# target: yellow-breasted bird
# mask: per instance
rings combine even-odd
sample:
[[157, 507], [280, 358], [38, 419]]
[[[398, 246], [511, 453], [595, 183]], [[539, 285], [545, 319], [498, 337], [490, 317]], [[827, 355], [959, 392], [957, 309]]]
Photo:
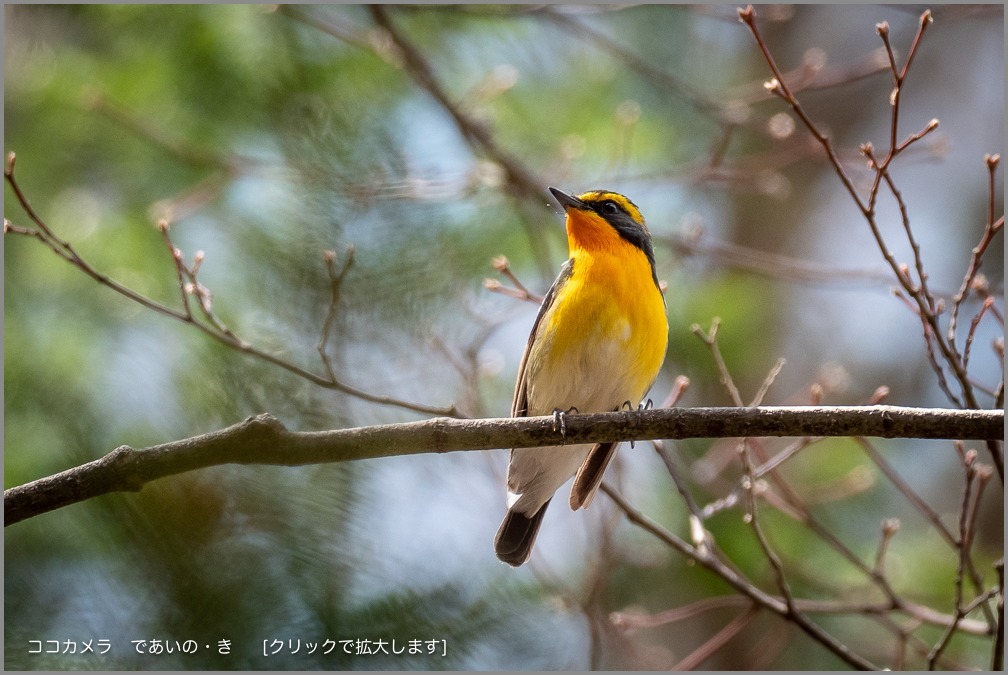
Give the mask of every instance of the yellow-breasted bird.
[[[665, 302], [658, 284], [651, 236], [636, 205], [622, 194], [597, 189], [574, 197], [550, 186], [550, 191], [565, 211], [570, 256], [542, 302], [520, 364], [511, 412], [513, 417], [561, 414], [569, 410], [583, 413], [616, 411], [627, 403], [636, 408], [657, 377], [667, 349], [668, 331]], [[507, 483], [507, 512], [494, 541], [497, 557], [515, 567], [527, 561], [547, 507], [556, 490], [574, 475], [569, 504], [574, 510], [588, 506], [599, 486], [604, 472], [617, 450], [618, 443], [511, 449]]]

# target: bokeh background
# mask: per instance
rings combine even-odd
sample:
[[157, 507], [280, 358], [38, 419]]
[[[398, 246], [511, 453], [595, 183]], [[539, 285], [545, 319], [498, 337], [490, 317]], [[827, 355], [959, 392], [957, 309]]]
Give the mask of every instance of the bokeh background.
[[[765, 402], [806, 404], [816, 382], [830, 404], [863, 404], [882, 385], [895, 405], [948, 406], [926, 357], [919, 321], [900, 300], [870, 232], [815, 144], [785, 106], [762, 88], [769, 71], [734, 6], [520, 7], [21, 6], [4, 6], [4, 152], [17, 152], [16, 176], [39, 214], [93, 266], [147, 296], [178, 307], [178, 280], [155, 221], [164, 218], [188, 264], [203, 251], [199, 280], [213, 292], [213, 309], [240, 337], [292, 363], [322, 374], [317, 346], [331, 291], [322, 252], [355, 258], [343, 282], [329, 350], [341, 381], [374, 394], [478, 416], [506, 416], [518, 362], [537, 307], [484, 286], [486, 277], [511, 285], [490, 263], [501, 254], [532, 293], [543, 293], [566, 256], [562, 219], [545, 188], [618, 190], [639, 204], [656, 239], [658, 275], [667, 285], [671, 348], [651, 399], [663, 402], [680, 374], [691, 380], [679, 405], [728, 405], [715, 363], [689, 327], [721, 318], [720, 347], [745, 400], [751, 399], [778, 357], [787, 361]], [[629, 524], [604, 496], [585, 513], [552, 508], [530, 564], [515, 571], [496, 561], [491, 542], [503, 511], [506, 450], [296, 468], [224, 466], [157, 481], [136, 494], [107, 495], [5, 529], [4, 657], [8, 669], [502, 669], [671, 668], [741, 612], [726, 606], [654, 628], [622, 628], [611, 612], [655, 612], [730, 592], [725, 584]], [[99, 457], [121, 444], [142, 447], [217, 429], [259, 412], [271, 412], [292, 429], [310, 430], [420, 419], [426, 414], [330, 391], [111, 293], [28, 237], [4, 239], [4, 486], [12, 487]], [[937, 6], [904, 90], [901, 138], [938, 118], [942, 125], [893, 166], [934, 288], [947, 299], [956, 291], [987, 217], [986, 153], [1004, 152], [1004, 22], [1002, 6]], [[771, 50], [814, 119], [830, 132], [861, 191], [870, 185], [858, 144], [887, 148], [892, 83], [875, 25], [886, 20], [901, 60], [917, 28], [921, 6], [764, 6], [756, 14]], [[883, 518], [902, 519], [888, 558], [891, 581], [907, 598], [949, 613], [957, 558], [850, 439], [819, 443], [787, 465], [788, 477], [837, 536], [870, 562]], [[703, 668], [838, 668], [843, 663], [792, 626], [763, 613], [697, 665]], [[775, 513], [768, 524], [798, 596], [829, 599], [869, 597], [869, 585], [794, 521]], [[905, 480], [954, 528], [963, 489], [962, 469], [951, 442], [878, 442]], [[687, 538], [686, 510], [649, 444], [625, 447], [608, 480], [649, 516]], [[727, 494], [739, 474], [731, 443], [697, 440], [670, 447], [702, 505]], [[706, 523], [734, 563], [772, 593], [774, 579], [736, 506]], [[825, 616], [822, 624], [883, 665], [898, 664], [894, 637], [867, 616]], [[1003, 499], [995, 478], [980, 505], [974, 556], [987, 580], [1003, 548]], [[306, 646], [328, 640], [442, 640], [448, 654], [353, 655]], [[979, 326], [970, 363], [974, 380], [992, 390], [1001, 378], [1000, 324], [989, 315]], [[990, 639], [963, 635], [951, 642], [944, 665], [988, 665]], [[105, 655], [30, 654], [30, 640], [110, 640]], [[880, 220], [899, 260], [910, 260], [894, 202], [880, 203]], [[196, 654], [137, 654], [132, 640], [191, 640]], [[941, 631], [907, 621], [907, 665], [922, 664], [913, 637], [933, 645]], [[993, 296], [1004, 294], [1000, 238], [983, 263]], [[17, 226], [31, 224], [7, 188], [3, 215]], [[264, 640], [286, 646], [264, 658]]]

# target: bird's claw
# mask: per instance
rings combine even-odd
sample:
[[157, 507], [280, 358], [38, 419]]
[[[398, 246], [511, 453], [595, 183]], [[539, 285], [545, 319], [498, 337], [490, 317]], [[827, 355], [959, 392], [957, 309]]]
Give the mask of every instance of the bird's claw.
[[[635, 410], [642, 411], [653, 409], [653, 401], [649, 397], [647, 400], [639, 405]], [[629, 412], [635, 411], [631, 401], [627, 400], [620, 406], [620, 409], [625, 409]], [[631, 448], [635, 447], [632, 439], [630, 442]]]
[[563, 442], [566, 443], [566, 415], [571, 412], [577, 413], [578, 412], [577, 408], [572, 406], [565, 411], [558, 408], [553, 410], [553, 430], [555, 434], [559, 430]]

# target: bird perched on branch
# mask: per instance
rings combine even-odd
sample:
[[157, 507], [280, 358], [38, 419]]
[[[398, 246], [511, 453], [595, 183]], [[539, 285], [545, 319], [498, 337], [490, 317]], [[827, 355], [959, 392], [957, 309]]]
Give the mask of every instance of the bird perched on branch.
[[[627, 404], [637, 408], [657, 377], [667, 351], [668, 330], [665, 302], [658, 283], [651, 237], [637, 205], [621, 194], [598, 189], [575, 196], [548, 188], [565, 212], [570, 257], [545, 296], [533, 326], [520, 366], [511, 413], [515, 417], [555, 414], [561, 423], [563, 414], [616, 411]], [[495, 539], [495, 553], [504, 562], [517, 567], [527, 562], [546, 509], [556, 490], [574, 475], [569, 504], [574, 510], [588, 506], [601, 483], [602, 476], [616, 452], [618, 442], [535, 448], [518, 448], [511, 451], [507, 483], [507, 511]]]

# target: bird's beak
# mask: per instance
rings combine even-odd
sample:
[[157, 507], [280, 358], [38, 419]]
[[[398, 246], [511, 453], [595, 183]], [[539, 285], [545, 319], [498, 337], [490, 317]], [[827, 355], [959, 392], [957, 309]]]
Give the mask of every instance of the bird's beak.
[[573, 196], [553, 187], [548, 187], [549, 190], [560, 205], [566, 210], [570, 208], [577, 209], [587, 209], [588, 207], [584, 202]]

